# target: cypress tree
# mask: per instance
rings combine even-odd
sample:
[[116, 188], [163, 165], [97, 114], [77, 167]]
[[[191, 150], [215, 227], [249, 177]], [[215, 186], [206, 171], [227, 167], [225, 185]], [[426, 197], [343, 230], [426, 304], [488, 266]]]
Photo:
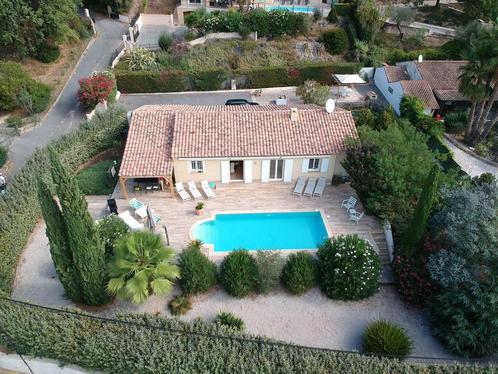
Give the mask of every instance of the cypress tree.
[[65, 222], [59, 207], [57, 203], [54, 199], [47, 185], [39, 177], [37, 184], [38, 199], [46, 226], [46, 234], [49, 241], [50, 251], [58, 276], [68, 297], [75, 302], [82, 302], [82, 292], [78, 278], [78, 274], [75, 270], [73, 262], [73, 257], [70, 249]]
[[73, 256], [74, 266], [78, 273], [84, 303], [88, 305], [100, 305], [108, 302], [110, 298], [106, 291], [107, 277], [105, 259], [105, 248], [95, 228], [94, 223], [88, 211], [87, 203], [80, 191], [76, 180], [66, 171], [53, 148], [49, 148], [49, 154], [52, 177], [56, 185], [57, 192], [60, 202], [64, 219], [67, 229], [68, 242]]
[[403, 238], [401, 247], [404, 255], [412, 256], [413, 255], [425, 232], [435, 198], [439, 188], [440, 170], [439, 165], [434, 165], [427, 178], [421, 192], [409, 226]]

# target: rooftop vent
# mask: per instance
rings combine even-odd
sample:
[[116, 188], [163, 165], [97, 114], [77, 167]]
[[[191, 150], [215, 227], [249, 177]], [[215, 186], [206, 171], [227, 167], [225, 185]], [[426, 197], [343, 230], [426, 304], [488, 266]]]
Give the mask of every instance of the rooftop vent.
[[299, 119], [299, 113], [297, 108], [291, 108], [291, 121], [298, 121]]

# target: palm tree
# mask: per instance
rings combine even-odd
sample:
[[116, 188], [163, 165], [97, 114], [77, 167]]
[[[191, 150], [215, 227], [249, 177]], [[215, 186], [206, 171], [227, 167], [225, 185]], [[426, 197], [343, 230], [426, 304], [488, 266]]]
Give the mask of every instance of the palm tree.
[[179, 274], [179, 269], [172, 261], [175, 255], [173, 249], [164, 246], [159, 235], [149, 232], [132, 232], [123, 237], [117, 244], [114, 257], [109, 267], [109, 273], [110, 279], [107, 288], [110, 293], [131, 301], [134, 303], [139, 303], [143, 302], [151, 295], [166, 295], [171, 291], [174, 279], [178, 278]]

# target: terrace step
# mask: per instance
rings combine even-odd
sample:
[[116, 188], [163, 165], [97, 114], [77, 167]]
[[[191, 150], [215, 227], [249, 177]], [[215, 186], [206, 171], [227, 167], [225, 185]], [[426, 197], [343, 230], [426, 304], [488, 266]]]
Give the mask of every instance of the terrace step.
[[371, 235], [374, 240], [377, 247], [379, 251], [379, 256], [380, 262], [383, 267], [388, 266], [391, 264], [387, 243], [384, 232], [382, 231], [376, 230], [371, 232]]

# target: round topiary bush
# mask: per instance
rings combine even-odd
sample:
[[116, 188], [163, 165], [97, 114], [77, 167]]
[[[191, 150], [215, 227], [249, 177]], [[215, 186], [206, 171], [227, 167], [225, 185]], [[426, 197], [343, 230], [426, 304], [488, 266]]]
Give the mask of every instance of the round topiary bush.
[[200, 250], [200, 242], [192, 242], [188, 247], [183, 250], [179, 257], [179, 261], [180, 275], [179, 284], [185, 294], [196, 294], [205, 292], [212, 288], [216, 283], [216, 265], [207, 258]]
[[45, 63], [49, 63], [57, 60], [60, 56], [60, 48], [56, 45], [55, 45], [44, 43], [37, 50], [35, 57], [38, 61]]
[[402, 358], [408, 355], [412, 351], [413, 345], [412, 340], [407, 335], [405, 330], [399, 326], [383, 320], [379, 320], [370, 324], [366, 329], [363, 336], [363, 348], [366, 352], [379, 355]]
[[189, 295], [177, 295], [173, 299], [172, 298], [168, 304], [169, 309], [172, 314], [176, 316], [186, 314], [191, 308], [192, 304], [191, 299]]
[[171, 45], [173, 41], [172, 37], [167, 33], [165, 32], [161, 34], [158, 41], [159, 46], [163, 51], [167, 51]]
[[296, 295], [303, 294], [315, 286], [316, 282], [316, 263], [310, 253], [302, 252], [290, 254], [282, 271], [281, 279], [284, 286], [289, 292]]
[[321, 35], [321, 41], [324, 45], [326, 50], [331, 54], [338, 54], [342, 53], [346, 50], [347, 46], [347, 36], [346, 32], [342, 29], [336, 28], [338, 29], [334, 29], [326, 31]]
[[220, 312], [216, 317], [214, 322], [221, 325], [226, 326], [237, 331], [243, 331], [244, 329], [244, 322], [241, 318], [237, 317], [236, 316], [229, 312]]
[[237, 250], [226, 256], [221, 265], [220, 270], [220, 280], [223, 287], [230, 295], [237, 297], [242, 297], [246, 296], [250, 293], [255, 291], [258, 278], [258, 272], [255, 260], [246, 250]]
[[333, 299], [351, 300], [355, 300], [367, 297], [377, 291], [379, 286], [380, 266], [378, 255], [370, 244], [356, 235], [348, 235], [346, 236], [341, 236], [330, 239], [320, 246], [317, 253], [318, 261], [319, 281], [320, 287], [326, 296]]

